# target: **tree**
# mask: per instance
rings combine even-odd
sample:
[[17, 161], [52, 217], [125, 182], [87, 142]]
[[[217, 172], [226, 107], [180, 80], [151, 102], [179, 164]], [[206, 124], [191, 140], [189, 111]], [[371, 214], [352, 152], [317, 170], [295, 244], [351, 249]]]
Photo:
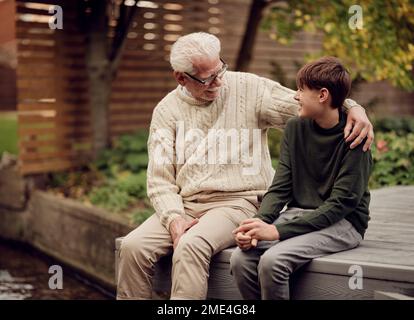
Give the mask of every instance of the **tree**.
[[[89, 92], [90, 96], [90, 104], [92, 116], [93, 138], [93, 156], [96, 158], [101, 151], [109, 145], [109, 127], [108, 123], [109, 103], [112, 82], [115, 77], [128, 31], [138, 10], [134, 0], [128, 5], [123, 1], [119, 3], [112, 0], [90, 0], [82, 3], [80, 7], [82, 20], [82, 27], [88, 36], [87, 56], [86, 61], [90, 86]], [[114, 36], [112, 40], [108, 35], [109, 29], [108, 19], [112, 19], [115, 25]], [[115, 11], [108, 15], [108, 10]]]
[[252, 58], [252, 53], [257, 33], [262, 17], [264, 9], [268, 6], [271, 1], [265, 0], [253, 0], [251, 5], [250, 10], [249, 16], [245, 28], [245, 30], [237, 58], [235, 69], [239, 71], [247, 71]]
[[[276, 2], [265, 11], [262, 27], [269, 32], [271, 37], [283, 44], [289, 43], [297, 31], [318, 32], [323, 33], [322, 50], [317, 55], [333, 55], [339, 57], [350, 70], [353, 77], [363, 79], [369, 82], [387, 80], [393, 85], [410, 91], [414, 90], [413, 64], [414, 60], [414, 0], [366, 0], [358, 2], [359, 8], [355, 6], [353, 0], [315, 1], [305, 1], [293, 0], [284, 2]], [[316, 56], [308, 54], [305, 59], [317, 58]]]

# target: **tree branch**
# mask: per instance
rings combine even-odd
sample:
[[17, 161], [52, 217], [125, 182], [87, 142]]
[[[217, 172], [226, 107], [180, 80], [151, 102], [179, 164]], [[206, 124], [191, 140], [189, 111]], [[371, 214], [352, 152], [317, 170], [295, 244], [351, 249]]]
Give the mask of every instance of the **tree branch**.
[[249, 66], [252, 59], [252, 54], [258, 30], [262, 16], [263, 11], [270, 2], [266, 0], [253, 0], [250, 8], [250, 12], [248, 20], [246, 26], [241, 46], [238, 55], [235, 68], [236, 71], [247, 71]]

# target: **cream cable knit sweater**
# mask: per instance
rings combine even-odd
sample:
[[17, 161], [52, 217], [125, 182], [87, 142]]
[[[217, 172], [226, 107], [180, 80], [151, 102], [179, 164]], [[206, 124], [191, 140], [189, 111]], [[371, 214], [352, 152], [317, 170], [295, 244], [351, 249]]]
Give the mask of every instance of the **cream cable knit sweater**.
[[[225, 73], [219, 97], [212, 102], [205, 103], [195, 100], [183, 91], [183, 87], [179, 86], [160, 101], [153, 112], [148, 143], [149, 162], [147, 173], [147, 192], [152, 204], [162, 223], [168, 230], [172, 220], [180, 215], [184, 215], [183, 201], [202, 201], [216, 197], [255, 196], [266, 191], [272, 180], [274, 175], [267, 143], [267, 129], [271, 127], [283, 129], [288, 119], [298, 114], [298, 104], [293, 98], [295, 92], [271, 80], [248, 73], [234, 72]], [[224, 139], [216, 145], [210, 142], [216, 141], [211, 137], [225, 138], [231, 131], [233, 135], [226, 149], [223, 143], [230, 139]], [[350, 106], [356, 103], [352, 100], [345, 103]], [[220, 145], [224, 147], [220, 153]]]

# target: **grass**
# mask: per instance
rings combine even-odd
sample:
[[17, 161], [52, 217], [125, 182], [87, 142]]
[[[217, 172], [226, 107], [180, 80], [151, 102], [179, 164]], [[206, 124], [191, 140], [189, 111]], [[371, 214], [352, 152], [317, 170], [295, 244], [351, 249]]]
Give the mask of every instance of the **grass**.
[[17, 114], [13, 112], [0, 112], [0, 156], [5, 151], [9, 151], [7, 152], [17, 155], [18, 151], [17, 122]]

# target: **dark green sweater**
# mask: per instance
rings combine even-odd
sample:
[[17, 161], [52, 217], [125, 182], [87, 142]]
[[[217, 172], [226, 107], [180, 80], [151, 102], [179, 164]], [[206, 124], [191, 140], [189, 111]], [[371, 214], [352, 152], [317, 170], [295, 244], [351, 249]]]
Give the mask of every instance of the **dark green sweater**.
[[[257, 216], [266, 222], [275, 224], [282, 240], [322, 229], [332, 225], [344, 218], [348, 220], [363, 237], [369, 221], [369, 208], [370, 194], [367, 187], [372, 165], [371, 153], [362, 151], [363, 143], [354, 149], [350, 149], [344, 138], [344, 129], [346, 122], [346, 114], [340, 111], [340, 119], [337, 125], [329, 129], [323, 129], [313, 120], [296, 117], [288, 121], [281, 145], [279, 163], [272, 184], [263, 198], [262, 203]], [[289, 221], [281, 223], [275, 223], [285, 205], [296, 208], [315, 209]]]

